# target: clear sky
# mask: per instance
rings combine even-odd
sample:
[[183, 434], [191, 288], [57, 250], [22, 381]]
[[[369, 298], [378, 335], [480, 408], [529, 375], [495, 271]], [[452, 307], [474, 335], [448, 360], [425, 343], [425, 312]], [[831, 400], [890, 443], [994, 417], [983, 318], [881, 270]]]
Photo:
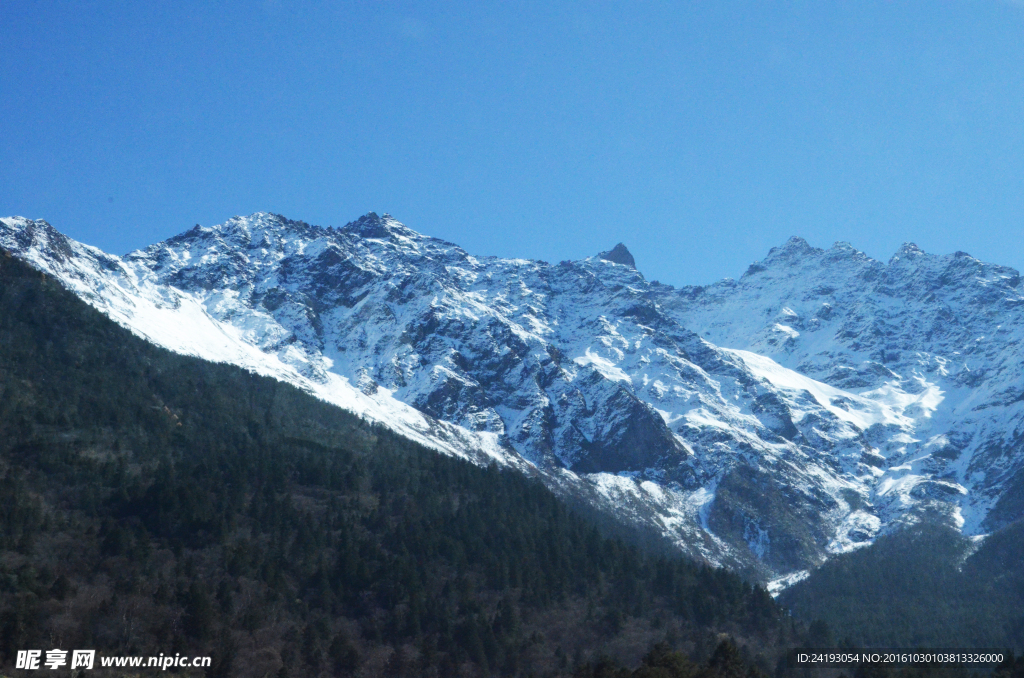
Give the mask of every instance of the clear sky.
[[557, 260], [582, 258], [624, 241], [647, 277], [674, 284], [701, 284], [742, 274], [748, 264], [795, 234], [822, 248], [842, 239], [884, 261], [906, 240], [936, 254], [964, 250], [980, 258], [1024, 269], [1024, 3], [1005, 0], [943, 0], [896, 2], [734, 2], [723, 0], [656, 2], [396, 2], [187, 1], [67, 2], [0, 0], [0, 214], [42, 218], [77, 239], [120, 254], [190, 228], [265, 209], [316, 224], [340, 226], [368, 211], [389, 212], [416, 230], [456, 242], [472, 253]]

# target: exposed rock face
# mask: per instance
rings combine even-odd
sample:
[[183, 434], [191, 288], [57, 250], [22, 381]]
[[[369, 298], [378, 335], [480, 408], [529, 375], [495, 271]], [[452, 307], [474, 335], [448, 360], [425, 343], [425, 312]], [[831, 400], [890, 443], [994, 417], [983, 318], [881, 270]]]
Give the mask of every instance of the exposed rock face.
[[598, 255], [600, 259], [628, 266], [635, 269], [635, 260], [629, 251], [623, 243], [618, 243], [612, 250], [603, 252]]
[[0, 222], [0, 246], [61, 279], [68, 287], [139, 334], [172, 349], [245, 366], [295, 383], [447, 452], [512, 466], [542, 478], [550, 487], [662, 532], [687, 553], [768, 578], [809, 567], [836, 553], [869, 543], [880, 531], [928, 512], [976, 534], [1024, 513], [1015, 483], [1024, 466], [1021, 444], [1024, 373], [1016, 356], [1024, 304], [1017, 272], [962, 256], [934, 257], [907, 245], [886, 265], [842, 244], [822, 251], [795, 237], [751, 267], [740, 280], [680, 290], [646, 281], [623, 245], [587, 260], [559, 264], [472, 256], [451, 243], [420, 235], [391, 218], [370, 213], [340, 229], [324, 229], [262, 212], [211, 228], [197, 228], [119, 259], [74, 242], [42, 223], [11, 217]]

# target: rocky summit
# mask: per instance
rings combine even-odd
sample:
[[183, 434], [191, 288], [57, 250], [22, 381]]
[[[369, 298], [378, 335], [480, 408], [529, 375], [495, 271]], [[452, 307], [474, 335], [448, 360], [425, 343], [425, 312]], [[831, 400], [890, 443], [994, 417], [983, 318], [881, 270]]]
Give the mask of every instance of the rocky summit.
[[659, 534], [689, 555], [783, 585], [831, 556], [867, 545], [882, 533], [929, 516], [977, 536], [1024, 515], [1024, 373], [1017, 349], [1024, 334], [1024, 293], [1018, 272], [958, 254], [936, 257], [907, 244], [887, 263], [873, 260], [844, 242], [822, 251], [795, 237], [734, 280], [679, 289], [646, 280], [624, 244], [581, 261], [545, 262], [471, 255], [452, 243], [419, 234], [389, 216], [370, 213], [338, 230], [260, 212], [187, 232], [119, 258], [67, 238], [44, 222], [14, 217], [0, 220], [0, 247], [44, 271], [127, 328], [166, 348], [275, 376], [446, 453], [535, 475], [559, 493]]

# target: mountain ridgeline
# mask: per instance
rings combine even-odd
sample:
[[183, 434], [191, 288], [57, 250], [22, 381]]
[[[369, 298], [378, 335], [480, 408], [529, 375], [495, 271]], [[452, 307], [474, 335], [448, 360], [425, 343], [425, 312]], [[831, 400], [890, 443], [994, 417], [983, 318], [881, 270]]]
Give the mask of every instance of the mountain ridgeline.
[[[796, 637], [795, 628], [764, 590], [722, 570], [645, 552], [602, 534], [571, 512], [542, 484], [516, 471], [476, 465], [429, 449], [272, 378], [164, 350], [134, 336], [68, 292], [58, 280], [0, 252], [0, 670], [11, 669], [18, 649], [95, 648], [102, 654], [208, 654], [215, 660], [207, 676], [381, 675], [398, 676], [562, 675], [611, 665], [646, 666], [681, 661], [711, 677], [760, 665], [771, 670], [778, 650]], [[719, 634], [730, 634], [739, 644], [723, 643]]]
[[319, 227], [262, 212], [190, 231], [119, 258], [75, 242], [40, 220], [0, 219], [0, 246], [48, 274], [123, 326], [163, 347], [282, 379], [427, 447], [535, 476], [559, 496], [664, 539], [677, 551], [778, 587], [839, 554], [863, 548], [880, 536], [921, 520], [946, 524], [970, 536], [984, 535], [1023, 517], [1024, 371], [1016, 349], [1024, 339], [1024, 296], [1018, 272], [959, 253], [936, 257], [907, 244], [888, 262], [875, 261], [844, 242], [820, 250], [797, 238], [772, 251], [737, 280], [678, 289], [645, 279], [624, 244], [582, 261], [545, 262], [473, 256], [451, 243], [419, 234], [387, 215], [368, 214], [339, 229]]

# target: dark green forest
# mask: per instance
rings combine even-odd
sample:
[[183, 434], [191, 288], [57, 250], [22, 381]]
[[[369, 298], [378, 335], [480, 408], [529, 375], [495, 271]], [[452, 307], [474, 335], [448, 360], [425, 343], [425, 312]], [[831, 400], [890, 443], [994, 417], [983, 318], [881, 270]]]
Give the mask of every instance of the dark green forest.
[[1024, 649], [1024, 524], [1016, 522], [990, 535], [978, 544], [949, 527], [925, 523], [879, 538], [873, 546], [836, 557], [814, 571], [810, 577], [780, 594], [779, 602], [801, 618], [820, 620], [817, 627], [825, 645], [835, 642], [864, 647], [979, 647]]
[[34, 269], [0, 252], [0, 670], [12, 670], [17, 649], [94, 648], [101, 654], [209, 654], [214, 662], [207, 676], [410, 675], [583, 675], [621, 665], [640, 671], [679, 650], [715, 676], [725, 650], [743, 670], [773, 670], [779, 651], [795, 637], [795, 626], [764, 591], [725, 571], [647, 551], [606, 536], [564, 506], [536, 480], [439, 455], [272, 379], [168, 352], [137, 338]]

